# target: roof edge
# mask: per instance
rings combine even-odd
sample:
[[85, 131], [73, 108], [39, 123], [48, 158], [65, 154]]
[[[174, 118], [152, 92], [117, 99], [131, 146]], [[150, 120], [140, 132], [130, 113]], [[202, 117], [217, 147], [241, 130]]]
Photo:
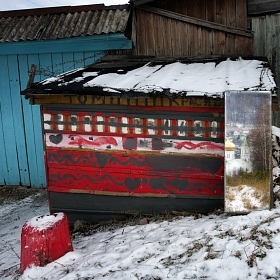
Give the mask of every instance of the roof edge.
[[0, 18], [16, 17], [25, 16], [38, 16], [52, 14], [60, 14], [67, 13], [84, 12], [98, 10], [108, 10], [127, 9], [129, 6], [129, 4], [123, 5], [118, 5], [106, 6], [103, 4], [95, 4], [93, 5], [69, 6], [64, 6], [52, 7], [42, 8], [30, 9], [16, 10], [0, 11]]

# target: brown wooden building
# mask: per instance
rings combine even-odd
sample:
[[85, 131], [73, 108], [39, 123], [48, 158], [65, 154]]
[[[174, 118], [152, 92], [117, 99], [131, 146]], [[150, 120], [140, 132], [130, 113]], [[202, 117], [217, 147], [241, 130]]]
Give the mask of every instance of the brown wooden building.
[[159, 1], [155, 1], [131, 0], [134, 7], [133, 13], [131, 37], [134, 44], [133, 55], [146, 55], [160, 57], [194, 57], [233, 56], [248, 56], [252, 55], [253, 35], [247, 28], [247, 0], [199, 0], [195, 1], [189, 0]]

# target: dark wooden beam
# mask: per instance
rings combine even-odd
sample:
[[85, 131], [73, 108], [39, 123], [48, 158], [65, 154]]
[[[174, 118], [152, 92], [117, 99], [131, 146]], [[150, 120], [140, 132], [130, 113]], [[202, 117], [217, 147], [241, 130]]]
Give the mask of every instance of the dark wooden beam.
[[253, 16], [275, 13], [280, 12], [280, 1], [278, 0], [248, 0], [248, 15]]
[[129, 2], [131, 2], [136, 6], [138, 6], [149, 2], [153, 2], [155, 0], [132, 0]]
[[228, 33], [249, 37], [253, 37], [253, 36], [252, 32], [242, 29], [232, 27], [212, 22], [199, 19], [187, 16], [173, 12], [166, 10], [149, 6], [145, 5], [137, 7], [137, 8], [143, 10], [166, 17], [177, 20], [196, 25], [216, 30], [222, 31]]

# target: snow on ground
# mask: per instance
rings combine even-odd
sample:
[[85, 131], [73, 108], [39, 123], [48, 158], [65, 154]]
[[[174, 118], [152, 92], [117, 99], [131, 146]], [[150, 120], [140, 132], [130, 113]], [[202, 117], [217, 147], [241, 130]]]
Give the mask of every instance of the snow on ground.
[[[46, 195], [43, 195], [41, 191], [36, 194], [29, 193], [31, 194], [25, 198], [20, 196], [17, 200], [11, 199], [13, 200], [7, 199], [1, 206], [0, 202], [0, 279], [15, 279], [18, 274], [19, 265], [20, 249], [20, 237], [21, 229], [24, 223], [28, 220], [36, 216], [47, 213], [48, 209]], [[1, 199], [3, 200], [4, 195], [1, 187]]]
[[[26, 197], [17, 196], [14, 200], [4, 199], [0, 187], [0, 279], [7, 280], [17, 279], [24, 280], [42, 279], [46, 280], [103, 279], [138, 279], [145, 280], [184, 279], [239, 280], [248, 279], [280, 279], [279, 257], [280, 253], [280, 201], [275, 202], [275, 208], [270, 210], [254, 211], [246, 215], [230, 215], [220, 212], [207, 215], [183, 215], [178, 213], [164, 217], [150, 217], [149, 223], [143, 223], [143, 219], [130, 220], [125, 223], [117, 223], [93, 229], [85, 234], [79, 233], [72, 233], [72, 239], [74, 251], [43, 267], [30, 267], [21, 275], [19, 274], [20, 254], [20, 236], [22, 225], [34, 217], [48, 214], [46, 192], [41, 190]], [[279, 200], [280, 182], [280, 168], [275, 166], [273, 176], [275, 185], [274, 191]], [[274, 162], [279, 163], [279, 158], [276, 148], [280, 139], [275, 139], [273, 156]], [[273, 135], [277, 135], [278, 130], [274, 128]]]
[[72, 237], [74, 252], [69, 253], [44, 267], [32, 267], [26, 270], [23, 275], [19, 276], [20, 235], [22, 224], [33, 217], [48, 213], [47, 202], [42, 199], [38, 200], [38, 194], [16, 201], [6, 202], [0, 209], [0, 221], [1, 225], [0, 234], [1, 242], [0, 279], [65, 279], [143, 279], [235, 279], [280, 279], [279, 263], [280, 247], [280, 207], [270, 210], [256, 211], [246, 215], [232, 216], [225, 214], [193, 215], [189, 216], [167, 216], [164, 221], [151, 218], [150, 223], [142, 224], [141, 220], [120, 227], [113, 226], [94, 231], [89, 235], [74, 233]]

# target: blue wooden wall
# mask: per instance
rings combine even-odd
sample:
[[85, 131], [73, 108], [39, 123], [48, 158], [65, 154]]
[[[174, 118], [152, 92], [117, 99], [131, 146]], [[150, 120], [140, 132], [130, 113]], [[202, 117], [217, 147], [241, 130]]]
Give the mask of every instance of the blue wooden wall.
[[30, 66], [35, 63], [37, 69], [34, 83], [49, 77], [80, 67], [93, 63], [104, 56], [108, 50], [130, 49], [132, 46], [132, 42], [121, 34], [105, 34], [88, 37], [81, 37], [69, 39], [42, 41], [5, 43], [0, 43], [0, 185], [19, 185], [35, 187], [45, 187], [46, 183], [44, 161], [44, 155], [41, 120], [40, 106], [36, 105], [30, 105], [28, 100], [20, 95], [20, 91], [26, 88]]

